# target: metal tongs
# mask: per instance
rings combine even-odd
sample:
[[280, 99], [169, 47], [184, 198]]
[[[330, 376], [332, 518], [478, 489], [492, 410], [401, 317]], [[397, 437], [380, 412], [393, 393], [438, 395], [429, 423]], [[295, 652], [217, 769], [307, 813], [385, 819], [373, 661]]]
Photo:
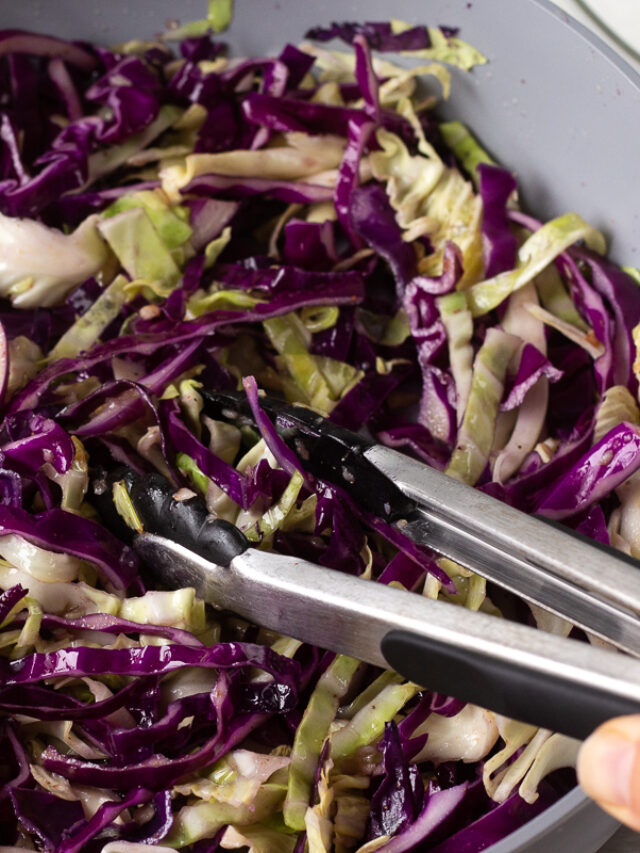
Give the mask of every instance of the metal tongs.
[[[330, 570], [297, 558], [257, 550], [234, 525], [209, 517], [201, 499], [176, 500], [166, 479], [153, 477], [130, 485], [130, 495], [146, 532], [136, 538], [135, 546], [159, 580], [169, 587], [195, 586], [198, 594], [220, 608], [230, 610], [265, 627], [399, 673], [417, 683], [515, 718], [581, 739], [611, 716], [640, 712], [640, 661], [602, 648]], [[418, 544], [424, 545], [631, 654], [640, 657], [640, 562], [557, 525], [528, 515], [393, 450], [338, 427], [308, 409], [261, 396], [260, 405], [285, 443], [303, 460], [305, 471], [344, 490], [362, 509], [396, 527]], [[239, 425], [255, 423], [245, 394], [204, 392], [206, 414]]]

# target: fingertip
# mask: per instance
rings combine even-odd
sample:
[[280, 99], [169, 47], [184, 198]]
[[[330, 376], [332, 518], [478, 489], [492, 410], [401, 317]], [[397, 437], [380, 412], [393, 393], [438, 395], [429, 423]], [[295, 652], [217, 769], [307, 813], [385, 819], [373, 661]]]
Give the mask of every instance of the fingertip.
[[577, 770], [578, 780], [585, 792], [608, 812], [634, 829], [640, 829], [640, 714], [609, 721], [598, 728], [583, 744], [578, 757]]

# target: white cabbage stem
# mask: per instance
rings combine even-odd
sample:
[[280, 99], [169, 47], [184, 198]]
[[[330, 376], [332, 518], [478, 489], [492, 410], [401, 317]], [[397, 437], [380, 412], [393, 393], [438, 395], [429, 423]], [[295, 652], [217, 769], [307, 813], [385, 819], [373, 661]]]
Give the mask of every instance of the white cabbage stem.
[[14, 534], [10, 534], [0, 537], [0, 553], [3, 558], [19, 569], [27, 573], [37, 580], [46, 583], [56, 583], [72, 581], [77, 578], [81, 563], [79, 559], [68, 554], [51, 552], [37, 546]]
[[413, 733], [414, 737], [427, 733], [428, 739], [421, 751], [413, 760], [417, 763], [432, 761], [436, 763], [461, 760], [468, 763], [481, 760], [488, 754], [497, 741], [499, 734], [494, 715], [490, 712], [468, 703], [459, 713], [451, 717], [447, 717], [433, 713]]
[[0, 295], [11, 299], [14, 306], [19, 308], [48, 307], [60, 304], [72, 289], [100, 271], [106, 262], [108, 251], [96, 228], [98, 216], [90, 216], [72, 233], [67, 235], [55, 228], [50, 228], [35, 220], [14, 218], [0, 214]]

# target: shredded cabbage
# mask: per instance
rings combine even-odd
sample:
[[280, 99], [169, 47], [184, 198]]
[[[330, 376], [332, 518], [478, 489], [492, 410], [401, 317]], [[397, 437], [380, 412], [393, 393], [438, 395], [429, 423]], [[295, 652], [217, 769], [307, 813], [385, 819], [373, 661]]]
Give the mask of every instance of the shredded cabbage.
[[56, 305], [62, 302], [69, 292], [88, 278], [99, 273], [107, 261], [107, 249], [97, 230], [98, 220], [93, 216], [88, 218], [70, 235], [33, 220], [10, 218], [0, 212], [0, 295], [11, 300], [17, 308], [30, 308]]
[[[604, 259], [604, 238], [574, 211], [542, 224], [519, 209], [517, 184], [460, 120], [440, 121], [438, 107], [459, 75], [487, 59], [449, 27], [388, 22], [336, 22], [310, 31], [301, 46], [286, 45], [277, 57], [230, 58], [215, 35], [230, 24], [233, 0], [209, 0], [206, 19], [172, 24], [154, 41], [133, 40], [110, 49], [29, 33], [3, 32], [0, 211], [0, 604], [0, 693], [4, 848], [112, 853], [213, 849], [284, 853], [472, 848], [501, 838], [565, 793], [566, 779], [555, 771], [575, 765], [577, 742], [424, 689], [398, 676], [274, 633], [198, 599], [193, 589], [154, 589], [153, 566], [140, 564], [130, 542], [145, 529], [145, 515], [131, 488], [132, 474], [150, 491], [161, 474], [172, 497], [167, 516], [183, 514], [201, 534], [210, 515], [239, 527], [255, 547], [325, 565], [339, 589], [341, 571], [502, 618], [523, 609], [476, 574], [437, 554], [399, 548], [404, 537], [361, 512], [339, 489], [310, 476], [304, 453], [284, 446], [260, 406], [260, 392], [309, 408], [530, 512], [544, 511], [594, 539], [640, 557], [640, 473], [619, 448], [639, 439], [640, 315], [637, 269], [619, 269]], [[206, 391], [246, 389], [254, 423], [209, 411]], [[568, 636], [572, 623], [530, 606], [537, 628]], [[387, 60], [386, 52], [419, 60], [410, 70]], [[336, 37], [351, 47], [340, 52], [317, 44]]]

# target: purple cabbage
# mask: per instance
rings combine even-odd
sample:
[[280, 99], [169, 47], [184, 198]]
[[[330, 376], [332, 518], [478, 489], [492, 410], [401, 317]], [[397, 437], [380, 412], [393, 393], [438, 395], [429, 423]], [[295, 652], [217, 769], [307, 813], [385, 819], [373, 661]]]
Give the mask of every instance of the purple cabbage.
[[516, 793], [468, 826], [451, 835], [444, 841], [430, 849], [433, 853], [478, 853], [510, 834], [546, 809], [558, 797], [544, 781], [540, 786], [540, 795], [534, 804], [527, 803]]
[[500, 273], [514, 268], [517, 254], [517, 239], [510, 229], [509, 219], [506, 208], [507, 201], [516, 189], [516, 182], [512, 174], [504, 169], [490, 164], [482, 163], [477, 166], [479, 189], [483, 204], [482, 225], [482, 239], [484, 270], [485, 278], [492, 278]]
[[368, 65], [362, 75], [364, 90], [361, 85], [359, 93], [366, 91], [368, 99], [365, 111], [351, 107], [338, 106], [291, 98], [278, 98], [258, 93], [249, 93], [242, 103], [242, 112], [247, 121], [280, 132], [298, 131], [314, 135], [328, 133], [340, 136], [348, 136], [350, 121], [364, 119], [367, 114], [389, 130], [401, 136], [404, 141], [411, 143], [415, 142], [415, 134], [410, 123], [396, 113], [379, 107], [375, 88], [376, 84]]
[[0, 156], [0, 179], [12, 181], [18, 185], [22, 185], [30, 179], [22, 160], [21, 150], [16, 133], [16, 129], [10, 118], [5, 112], [0, 117], [0, 138], [3, 144]]
[[613, 321], [606, 309], [601, 296], [585, 279], [571, 255], [565, 251], [556, 261], [560, 270], [570, 287], [577, 308], [594, 333], [596, 340], [603, 345], [604, 353], [595, 360], [594, 367], [598, 393], [602, 393], [614, 383]]
[[[86, 433], [89, 440], [94, 436], [107, 444], [112, 450], [114, 456], [123, 456], [122, 460], [128, 464], [134, 453], [124, 438], [116, 435], [101, 435], [94, 422], [103, 420], [106, 415], [112, 427], [125, 425], [143, 412], [145, 408], [137, 408], [142, 403], [158, 424], [160, 421], [159, 407], [153, 396], [144, 385], [126, 380], [115, 380], [107, 383], [83, 399], [65, 408], [60, 414], [59, 418], [68, 424], [80, 424], [74, 431]], [[163, 455], [167, 458], [167, 443], [165, 434], [160, 428], [160, 436]], [[96, 409], [100, 410], [98, 416], [84, 424], [85, 419]], [[114, 400], [110, 410], [105, 411], [104, 403]], [[123, 445], [127, 445], [130, 449], [128, 454]]]
[[[184, 751], [193, 735], [215, 723], [215, 704], [211, 695], [207, 693], [198, 693], [172, 702], [162, 716], [152, 723], [143, 718], [142, 724], [133, 728], [109, 728], [105, 742], [107, 751], [120, 761], [140, 760], [149, 757], [155, 751], [161, 751], [173, 754], [179, 754]], [[194, 718], [190, 726], [181, 725], [188, 716]]]
[[357, 432], [367, 423], [380, 408], [386, 399], [403, 381], [412, 369], [410, 365], [400, 364], [388, 373], [369, 372], [349, 391], [341, 399], [330, 413], [331, 420], [338, 425]]
[[565, 522], [579, 533], [605, 545], [610, 545], [610, 539], [607, 527], [605, 515], [601, 507], [597, 504], [590, 507], [582, 516], [573, 517]]
[[[145, 706], [145, 714], [151, 713], [157, 701], [156, 688], [149, 689], [149, 679], [141, 677], [128, 684], [109, 698], [90, 704], [86, 704], [63, 693], [34, 684], [0, 687], [0, 709], [8, 713], [17, 714], [24, 713], [36, 719], [49, 721], [66, 720], [74, 721], [101, 720], [123, 707], [131, 708]], [[145, 701], [151, 692], [151, 702]]]
[[238, 148], [248, 147], [249, 141], [237, 107], [233, 104], [226, 101], [221, 101], [208, 109], [206, 117], [199, 131], [197, 140], [194, 150], [199, 153], [203, 152], [212, 153], [232, 150]]
[[[434, 438], [426, 427], [421, 424], [414, 424], [410, 423], [388, 428], [378, 431], [376, 437], [382, 444], [397, 449], [401, 449], [406, 453], [437, 469], [443, 469], [448, 461], [450, 453], [446, 446], [440, 441]], [[447, 399], [445, 411], [446, 418], [450, 421], [454, 410]]]
[[[355, 305], [361, 302], [364, 296], [364, 284], [361, 277], [355, 274], [337, 273], [324, 280], [323, 290], [283, 293], [270, 301], [256, 305], [253, 309], [245, 311], [218, 310], [195, 320], [174, 324], [168, 329], [143, 336], [127, 335], [114, 339], [96, 347], [88, 354], [74, 358], [62, 358], [46, 368], [19, 393], [11, 401], [9, 408], [11, 412], [34, 408], [52, 382], [65, 374], [84, 371], [120, 355], [134, 353], [141, 355], [150, 355], [165, 346], [183, 344], [188, 341], [212, 334], [223, 326], [226, 331], [231, 323], [247, 324], [282, 315], [302, 307], [320, 305]], [[109, 413], [101, 413], [98, 417], [102, 423], [111, 418]], [[120, 410], [116, 410], [114, 418], [118, 419], [122, 416]], [[178, 359], [184, 356], [183, 352], [174, 357]]]
[[229, 689], [224, 687], [225, 678], [223, 673], [218, 680], [218, 688], [215, 693], [217, 724], [215, 733], [193, 752], [171, 759], [159, 754], [139, 762], [129, 763], [121, 766], [97, 764], [62, 755], [49, 746], [43, 754], [43, 763], [46, 768], [67, 778], [85, 784], [118, 788], [146, 787], [152, 790], [164, 790], [186, 774], [213, 764], [267, 719], [268, 715], [256, 713], [236, 714]]
[[134, 821], [124, 826], [121, 832], [123, 838], [133, 843], [141, 843], [150, 844], [164, 839], [168, 834], [173, 824], [172, 800], [170, 790], [160, 791], [153, 799], [154, 815], [142, 825]]
[[232, 669], [249, 666], [261, 668], [288, 686], [295, 687], [299, 674], [299, 664], [275, 653], [268, 647], [244, 643], [220, 643], [211, 647], [201, 647], [176, 645], [149, 646], [118, 649], [107, 649], [80, 647], [45, 653], [36, 653], [11, 662], [3, 660], [0, 669], [0, 684], [8, 686], [29, 684], [53, 677], [83, 677], [109, 673], [116, 675], [153, 675], [164, 674], [189, 666], [222, 669]]
[[367, 40], [363, 35], [357, 34], [353, 41], [355, 60], [355, 74], [356, 82], [360, 89], [364, 103], [364, 111], [377, 125], [380, 121], [380, 110], [378, 86], [378, 81], [373, 68], [371, 54]]
[[319, 564], [351, 574], [360, 574], [364, 568], [361, 553], [365, 545], [365, 537], [357, 518], [347, 505], [337, 500], [335, 490], [326, 484], [317, 491], [316, 520], [315, 531], [317, 535], [330, 531], [329, 543], [323, 553], [316, 558]]
[[47, 214], [53, 222], [62, 220], [74, 227], [79, 224], [89, 215], [101, 211], [115, 200], [129, 193], [155, 189], [160, 186], [160, 181], [145, 181], [106, 189], [68, 194], [55, 200], [47, 210]]
[[192, 228], [191, 244], [196, 251], [203, 249], [209, 242], [219, 236], [223, 230], [232, 220], [239, 208], [239, 204], [235, 202], [210, 199], [197, 199], [190, 202], [189, 206], [190, 212], [190, 224]]
[[202, 342], [195, 340], [187, 344], [160, 364], [153, 372], [147, 375], [138, 383], [129, 383], [131, 390], [123, 392], [109, 408], [99, 410], [97, 414], [75, 431], [82, 437], [90, 437], [115, 430], [140, 417], [150, 394], [157, 394], [195, 362]]
[[408, 283], [413, 279], [416, 273], [416, 256], [413, 246], [403, 240], [402, 232], [396, 221], [395, 214], [383, 187], [375, 182], [352, 190], [349, 207], [350, 224], [353, 230], [370, 247], [389, 264], [395, 279], [399, 296], [401, 296]]
[[549, 462], [543, 463], [538, 454], [534, 451], [521, 467], [520, 473], [510, 479], [505, 487], [495, 483], [490, 483], [481, 487], [482, 490], [526, 512], [535, 512], [543, 498], [555, 484], [562, 483], [567, 474], [583, 455], [588, 454], [593, 432], [592, 411], [587, 411], [580, 419]]
[[339, 315], [336, 324], [330, 328], [314, 334], [311, 347], [311, 353], [318, 355], [324, 355], [340, 361], [346, 361], [354, 338], [355, 318], [354, 310], [347, 308], [343, 308]]
[[462, 273], [462, 266], [460, 253], [456, 245], [450, 242], [446, 246], [443, 261], [443, 274], [435, 278], [419, 276], [412, 279], [404, 290], [402, 304], [409, 317], [411, 331], [418, 350], [418, 361], [422, 372], [423, 386], [418, 421], [437, 439], [452, 444], [456, 433], [456, 398], [455, 385], [450, 374], [433, 363], [444, 349], [446, 344], [446, 333], [436, 303], [436, 298], [453, 291]]
[[635, 358], [635, 347], [632, 336], [632, 330], [640, 321], [640, 293], [638, 285], [628, 274], [608, 261], [586, 250], [582, 255], [591, 272], [591, 285], [610, 306], [615, 319], [612, 344], [613, 364], [613, 383], [627, 386], [636, 395], [638, 383], [633, 371], [633, 365]]
[[269, 449], [280, 466], [291, 476], [296, 473], [304, 473], [304, 469], [297, 457], [287, 446], [283, 439], [277, 433], [274, 426], [267, 415], [260, 407], [257, 384], [254, 377], [250, 376], [243, 379], [243, 386], [256, 424]]
[[435, 576], [447, 590], [455, 591], [455, 587], [446, 573], [434, 562], [430, 558], [430, 552], [425, 547], [418, 545], [410, 539], [397, 527], [387, 523], [371, 514], [355, 504], [347, 494], [336, 486], [318, 480], [318, 485], [325, 497], [339, 498], [341, 502], [354, 516], [358, 518], [388, 542], [395, 546], [405, 557], [414, 562], [423, 573], [427, 571]]
[[80, 119], [82, 115], [82, 105], [72, 77], [69, 72], [63, 60], [58, 57], [54, 57], [48, 64], [48, 72], [51, 79], [58, 91], [65, 105], [67, 115], [70, 121], [75, 121]]
[[567, 471], [559, 482], [551, 486], [538, 505], [538, 513], [552, 519], [562, 519], [586, 509], [609, 494], [640, 467], [640, 428], [623, 422], [608, 433]]
[[94, 55], [82, 47], [74, 43], [46, 35], [41, 35], [19, 30], [1, 30], [0, 35], [0, 55], [14, 54], [19, 53], [52, 58], [58, 58], [85, 71], [92, 71], [98, 63]]
[[389, 561], [380, 575], [379, 582], [389, 584], [395, 581], [401, 584], [408, 590], [416, 590], [424, 580], [426, 569], [422, 566], [420, 566], [401, 551], [398, 551], [394, 557]]
[[212, 61], [225, 52], [225, 44], [213, 41], [210, 34], [187, 38], [180, 42], [180, 55], [191, 62]]
[[[333, 223], [329, 220], [319, 223], [313, 223], [297, 219], [291, 219], [284, 227], [284, 245], [282, 251], [282, 259], [284, 264], [311, 270], [322, 270], [327, 269], [338, 261], [338, 257], [335, 245], [335, 239]], [[281, 272], [286, 273], [286, 265]]]
[[454, 592], [455, 586], [447, 574], [431, 559], [431, 555], [427, 548], [415, 544], [413, 540], [404, 535], [398, 528], [370, 515], [362, 513], [371, 528], [427, 572], [437, 578], [447, 591]]
[[349, 123], [352, 119], [359, 120], [362, 115], [362, 110], [335, 106], [289, 98], [278, 98], [258, 93], [251, 93], [243, 100], [242, 111], [247, 121], [281, 132], [292, 131], [315, 134], [330, 134], [347, 136]]
[[21, 507], [23, 498], [23, 478], [15, 471], [0, 468], [0, 505], [15, 507]]
[[64, 842], [84, 821], [84, 811], [79, 800], [70, 801], [62, 799], [51, 793], [35, 788], [20, 787], [9, 792], [15, 814], [23, 828], [36, 837], [45, 853], [57, 853]]
[[505, 398], [501, 406], [501, 411], [508, 411], [521, 405], [527, 393], [543, 375], [551, 382], [557, 382], [563, 377], [563, 372], [554, 367], [544, 355], [532, 344], [528, 343], [523, 348], [517, 372], [512, 384], [507, 386], [505, 390]]
[[15, 534], [42, 548], [59, 553], [67, 553], [93, 563], [97, 568], [103, 579], [118, 591], [139, 584], [137, 573], [138, 563], [135, 553], [97, 522], [65, 511], [56, 507], [34, 516], [21, 509], [0, 505], [0, 535]]
[[[279, 295], [303, 293], [308, 297], [315, 293], [319, 296], [326, 293], [328, 289], [337, 290], [343, 289], [347, 292], [359, 292], [362, 286], [362, 275], [354, 270], [330, 272], [311, 271], [292, 265], [259, 267], [252, 264], [219, 264], [216, 268], [216, 279], [222, 282], [227, 288], [256, 291], [263, 291], [268, 294]], [[305, 234], [309, 233], [311, 226], [306, 223]]]
[[[90, 631], [117, 635], [131, 633], [144, 634], [163, 638], [175, 644], [180, 644], [188, 646], [203, 646], [202, 642], [189, 631], [171, 626], [138, 623], [105, 613], [93, 613], [85, 616], [74, 618], [66, 618], [50, 614], [43, 614], [41, 621], [41, 627], [50, 630], [63, 629], [67, 631]], [[18, 626], [24, 623], [24, 618], [16, 618], [12, 624]], [[14, 590], [21, 590], [20, 586], [11, 588], [5, 595]], [[2, 607], [2, 596], [0, 596], [0, 608]], [[22, 596], [27, 595], [26, 591], [22, 590]]]
[[259, 493], [257, 488], [250, 480], [203, 445], [184, 424], [180, 419], [178, 405], [173, 401], [165, 401], [162, 405], [162, 415], [166, 428], [167, 434], [176, 450], [185, 453], [193, 459], [204, 474], [208, 477], [236, 503], [246, 510], [252, 505]]
[[[31, 775], [29, 765], [29, 759], [23, 745], [18, 738], [15, 724], [9, 720], [4, 720], [1, 727], [0, 754], [2, 758], [2, 773], [3, 783], [0, 789], [0, 803], [5, 802], [11, 792], [28, 783]], [[5, 781], [8, 775], [9, 779]]]
[[353, 44], [357, 36], [361, 36], [365, 38], [371, 48], [384, 52], [409, 51], [427, 49], [432, 45], [427, 28], [423, 26], [416, 26], [398, 34], [394, 34], [388, 22], [369, 22], [362, 24], [345, 22], [341, 23], [334, 22], [328, 27], [315, 27], [306, 32], [306, 37], [318, 41], [325, 42], [338, 38], [349, 44]]
[[152, 798], [152, 792], [143, 788], [136, 788], [118, 801], [108, 801], [101, 804], [93, 816], [79, 827], [65, 833], [56, 849], [56, 853], [82, 853], [86, 848], [86, 844], [103, 830], [113, 824], [114, 820], [120, 816], [125, 810], [146, 802]]
[[427, 794], [424, 807], [414, 822], [407, 828], [378, 849], [384, 853], [403, 853], [414, 850], [418, 844], [422, 845], [426, 842], [432, 842], [440, 836], [446, 834], [455, 823], [456, 815], [462, 809], [467, 794], [468, 784], [464, 783], [457, 786]]
[[[12, 53], [2, 63], [9, 73], [6, 88], [7, 96], [4, 101], [16, 132], [20, 159], [28, 171], [36, 159], [46, 148], [59, 129], [45, 110], [41, 110], [41, 100], [47, 89], [44, 63], [25, 53]], [[42, 77], [38, 74], [38, 70], [42, 70]], [[19, 171], [17, 162], [14, 167]]]
[[429, 693], [421, 694], [417, 704], [398, 725], [398, 730], [402, 751], [407, 761], [419, 753], [428, 739], [428, 733], [414, 736], [415, 730], [433, 713], [446, 717], [456, 716], [463, 708], [465, 703], [460, 700], [437, 693]]
[[[428, 355], [431, 360], [440, 350], [439, 336], [431, 328], [439, 316], [435, 303], [435, 297], [450, 293], [455, 287], [462, 274], [462, 260], [459, 250], [455, 244], [450, 242], [446, 247], [443, 260], [443, 272], [441, 276], [434, 278], [423, 276], [418, 276], [411, 280], [404, 294], [403, 305], [409, 317], [413, 334], [420, 346], [428, 343]], [[434, 337], [434, 344], [429, 342]]]
[[8, 589], [0, 594], [0, 624], [2, 624], [7, 618], [10, 613], [14, 608], [28, 593], [28, 591], [18, 584]]
[[242, 178], [211, 174], [195, 177], [185, 188], [185, 192], [192, 195], [210, 197], [213, 193], [222, 198], [235, 198], [240, 199], [257, 195], [266, 195], [278, 200], [290, 203], [309, 203], [332, 200], [333, 192], [331, 187], [298, 181], [273, 180], [253, 177], [249, 178]]
[[82, 188], [88, 178], [88, 156], [94, 137], [96, 126], [84, 120], [68, 126], [60, 132], [48, 151], [35, 161], [34, 167], [41, 167], [37, 175], [20, 185], [14, 180], [7, 180], [0, 183], [0, 210], [5, 214], [10, 216], [31, 217], [39, 215], [41, 211], [65, 193]]
[[287, 89], [289, 90], [297, 88], [312, 68], [314, 61], [313, 57], [290, 44], [286, 44], [278, 58], [281, 64], [285, 66], [288, 72], [287, 79]]
[[[11, 436], [12, 440], [4, 444], [0, 450], [0, 463], [3, 467], [12, 468], [23, 474], [36, 474], [45, 463], [50, 463], [58, 473], [62, 474], [69, 470], [74, 457], [74, 445], [68, 433], [54, 421], [37, 414], [32, 414], [26, 423], [20, 424], [17, 434]], [[10, 418], [6, 418], [4, 430], [10, 432]]]
[[425, 793], [422, 778], [416, 765], [408, 765], [404, 756], [397, 726], [393, 721], [385, 725], [385, 731], [381, 746], [384, 768], [384, 775], [378, 787], [371, 798], [371, 811], [368, 834], [368, 840], [386, 835], [394, 836], [407, 828], [415, 821], [423, 806]]
[[142, 131], [156, 117], [159, 108], [158, 95], [160, 90], [158, 79], [142, 60], [134, 56], [127, 56], [114, 65], [85, 92], [85, 97], [90, 101], [108, 108], [111, 118], [96, 128], [96, 139], [102, 144], [116, 144], [133, 135]]
[[339, 169], [334, 195], [334, 202], [338, 220], [357, 248], [361, 243], [353, 233], [351, 225], [351, 210], [352, 196], [359, 184], [359, 173], [360, 163], [369, 139], [375, 127], [375, 122], [363, 115], [358, 115], [350, 120], [348, 125], [347, 140], [342, 162]]

